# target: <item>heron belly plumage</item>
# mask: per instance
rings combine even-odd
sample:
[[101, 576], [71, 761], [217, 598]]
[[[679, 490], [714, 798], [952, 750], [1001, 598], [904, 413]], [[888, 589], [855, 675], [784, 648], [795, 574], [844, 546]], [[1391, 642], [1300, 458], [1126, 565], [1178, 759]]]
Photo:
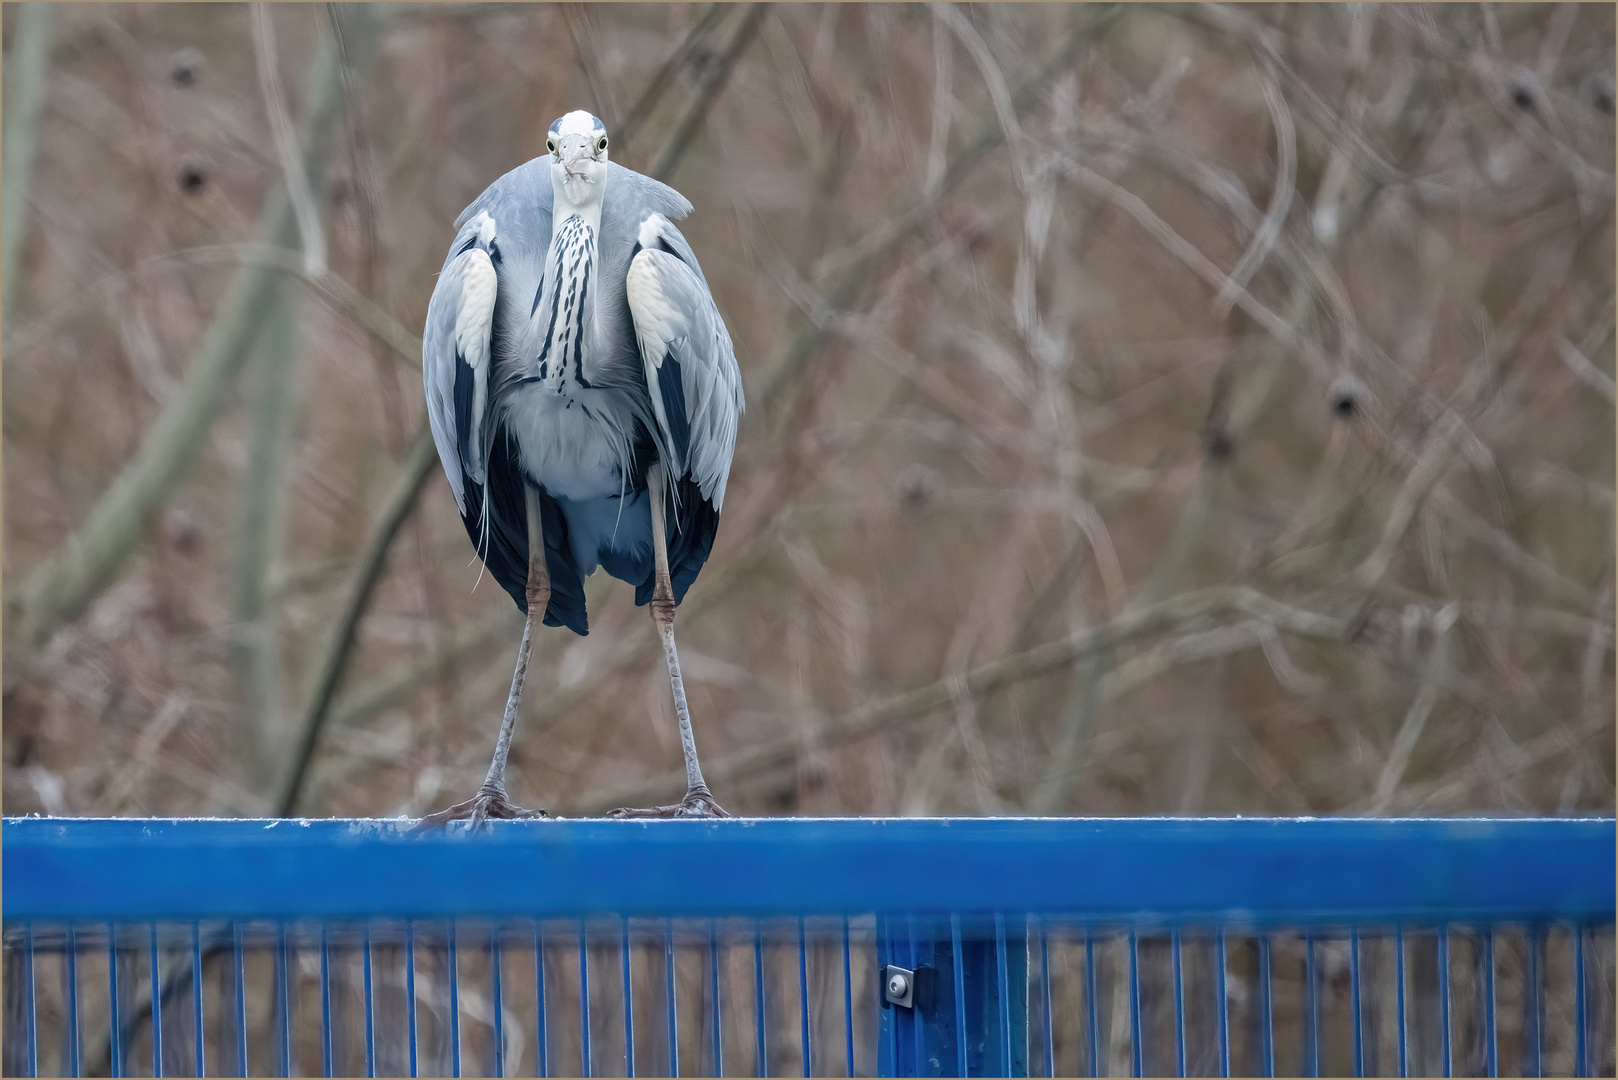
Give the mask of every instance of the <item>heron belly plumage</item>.
[[518, 459], [530, 479], [557, 497], [579, 500], [615, 497], [632, 492], [633, 433], [620, 431], [607, 419], [611, 406], [604, 399], [594, 408], [591, 400], [605, 398], [605, 392], [579, 391], [570, 387], [559, 392], [537, 381], [510, 388], [502, 403], [502, 424], [518, 445]]
[[[629, 433], [619, 431], [605, 418], [612, 413], [605, 398], [612, 392], [566, 387], [560, 393], [542, 381], [513, 386], [505, 398], [503, 424], [515, 443], [518, 460], [529, 481], [556, 499], [567, 525], [568, 545], [581, 579], [603, 563], [614, 576], [640, 583], [650, 572], [652, 538], [643, 469], [637, 476]], [[591, 408], [591, 398], [598, 399], [598, 407]]]

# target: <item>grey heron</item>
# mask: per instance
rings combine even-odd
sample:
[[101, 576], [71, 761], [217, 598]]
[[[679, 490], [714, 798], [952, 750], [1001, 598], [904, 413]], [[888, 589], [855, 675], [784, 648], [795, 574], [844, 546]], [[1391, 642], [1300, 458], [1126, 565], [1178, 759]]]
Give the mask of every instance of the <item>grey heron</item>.
[[546, 153], [502, 176], [465, 210], [429, 304], [423, 340], [423, 371], [430, 426], [465, 527], [487, 570], [527, 615], [514, 674], [487, 779], [473, 798], [423, 819], [423, 824], [543, 815], [511, 805], [504, 780], [537, 622], [588, 633], [583, 580], [598, 567], [636, 588], [636, 605], [649, 605], [663, 646], [685, 761], [688, 791], [678, 804], [615, 813], [632, 816], [724, 815], [701, 776], [673, 633], [675, 610], [709, 556], [722, 506], [744, 398], [730, 337], [691, 247], [672, 222], [693, 209], [674, 189], [610, 161], [604, 123], [586, 111], [572, 111], [550, 125]]

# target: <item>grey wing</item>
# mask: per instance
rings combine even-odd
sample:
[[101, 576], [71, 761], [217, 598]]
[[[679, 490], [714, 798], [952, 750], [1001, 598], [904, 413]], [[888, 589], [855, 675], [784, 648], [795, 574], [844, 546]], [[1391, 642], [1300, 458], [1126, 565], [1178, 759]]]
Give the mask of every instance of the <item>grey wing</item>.
[[736, 440], [739, 415], [744, 409], [743, 391], [730, 337], [688, 245], [663, 214], [651, 214], [643, 221], [627, 274], [626, 291], [664, 457], [670, 464], [671, 482], [688, 475], [716, 511], [720, 511]]
[[486, 479], [492, 362], [491, 339], [499, 281], [491, 251], [494, 241], [494, 222], [487, 213], [479, 212], [461, 228], [430, 299], [423, 338], [423, 375], [429, 421], [442, 464], [463, 515], [467, 512], [467, 483], [482, 485]]

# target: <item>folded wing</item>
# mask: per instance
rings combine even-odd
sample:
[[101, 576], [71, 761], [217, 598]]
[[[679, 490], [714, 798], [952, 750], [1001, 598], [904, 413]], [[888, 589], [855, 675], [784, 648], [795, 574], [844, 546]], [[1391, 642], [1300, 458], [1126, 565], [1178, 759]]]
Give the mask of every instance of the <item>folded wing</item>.
[[480, 487], [486, 482], [490, 438], [491, 342], [499, 281], [496, 265], [498, 250], [494, 221], [488, 213], [478, 213], [462, 227], [429, 302], [423, 341], [423, 374], [429, 421], [441, 461], [463, 516], [468, 512], [468, 485]]
[[626, 291], [658, 431], [658, 442], [677, 495], [682, 480], [689, 480], [717, 515], [722, 503], [744, 400], [731, 340], [688, 243], [662, 214], [651, 214], [643, 221], [628, 271]]

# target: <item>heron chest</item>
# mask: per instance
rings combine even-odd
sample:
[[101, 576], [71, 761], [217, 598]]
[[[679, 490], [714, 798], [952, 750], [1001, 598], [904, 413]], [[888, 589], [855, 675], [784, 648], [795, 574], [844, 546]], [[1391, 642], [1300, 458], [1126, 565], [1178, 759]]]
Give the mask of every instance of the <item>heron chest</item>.
[[516, 442], [524, 469], [554, 495], [575, 500], [615, 496], [625, 489], [623, 475], [629, 448], [625, 432], [634, 426], [619, 414], [618, 395], [591, 385], [587, 375], [595, 328], [596, 278], [596, 231], [591, 223], [574, 214], [557, 224], [546, 259], [544, 286], [535, 299], [530, 322], [530, 373], [511, 387], [505, 401], [506, 425]]

